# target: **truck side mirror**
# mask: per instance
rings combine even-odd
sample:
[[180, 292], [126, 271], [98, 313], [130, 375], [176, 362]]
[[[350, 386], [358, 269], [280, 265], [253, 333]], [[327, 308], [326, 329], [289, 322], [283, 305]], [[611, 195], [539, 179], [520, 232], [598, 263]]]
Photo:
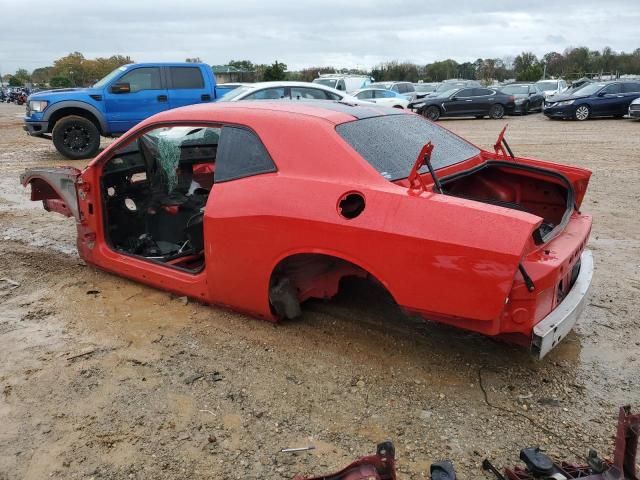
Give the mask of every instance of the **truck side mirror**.
[[121, 82], [123, 83], [114, 83], [111, 87], [111, 92], [115, 94], [128, 93], [131, 91], [130, 88], [130, 84], [125, 82]]

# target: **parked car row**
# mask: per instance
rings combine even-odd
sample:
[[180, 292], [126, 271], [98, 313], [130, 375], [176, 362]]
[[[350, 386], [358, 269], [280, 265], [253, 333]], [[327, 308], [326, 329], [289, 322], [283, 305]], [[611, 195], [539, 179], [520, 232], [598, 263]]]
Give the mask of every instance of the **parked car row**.
[[[323, 74], [313, 82], [266, 82], [250, 84], [218, 85], [209, 65], [182, 63], [148, 63], [120, 66], [90, 88], [37, 92], [28, 98], [24, 128], [30, 135], [51, 138], [57, 150], [69, 159], [89, 158], [99, 150], [101, 136], [109, 137], [118, 136], [150, 116], [165, 110], [200, 103], [251, 100], [319, 100], [340, 101], [356, 105], [370, 103], [402, 109], [411, 109], [433, 121], [443, 117], [459, 117], [463, 116], [501, 118], [505, 115], [543, 110], [551, 118], [574, 118], [581, 120], [598, 116], [621, 116], [630, 111], [630, 103], [640, 96], [640, 82], [620, 82], [588, 83], [565, 93], [566, 82], [559, 80], [530, 83], [516, 83], [499, 87], [483, 87], [475, 80], [449, 80], [436, 84], [415, 84], [408, 82], [373, 82], [371, 77], [360, 75]], [[18, 103], [26, 101], [25, 95], [14, 98]]]
[[640, 81], [622, 80], [624, 81], [610, 81], [586, 83], [578, 88], [546, 98], [543, 111], [544, 115], [553, 119], [573, 119], [583, 121], [598, 117], [608, 117], [621, 118], [625, 115], [635, 116], [636, 106], [633, 110], [635, 115], [631, 114], [631, 104], [640, 97]]

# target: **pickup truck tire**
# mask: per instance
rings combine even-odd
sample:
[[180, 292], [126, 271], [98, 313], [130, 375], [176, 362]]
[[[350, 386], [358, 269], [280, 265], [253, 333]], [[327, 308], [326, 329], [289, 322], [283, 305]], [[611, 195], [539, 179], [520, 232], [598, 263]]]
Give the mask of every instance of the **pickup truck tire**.
[[55, 148], [65, 157], [73, 160], [93, 157], [98, 152], [100, 145], [100, 132], [93, 122], [83, 117], [73, 115], [64, 117], [57, 121], [52, 131], [52, 138]]

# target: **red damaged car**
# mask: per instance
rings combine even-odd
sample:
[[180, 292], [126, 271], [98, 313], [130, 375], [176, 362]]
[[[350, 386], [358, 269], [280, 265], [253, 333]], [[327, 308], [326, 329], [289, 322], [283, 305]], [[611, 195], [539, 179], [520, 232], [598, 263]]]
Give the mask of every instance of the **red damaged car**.
[[21, 176], [22, 184], [31, 186], [31, 200], [43, 200], [45, 209], [76, 217], [78, 253], [88, 264], [165, 290], [274, 321], [299, 316], [302, 302], [310, 298], [330, 298], [337, 293], [341, 279], [348, 276], [368, 277], [382, 284], [405, 311], [432, 320], [529, 346], [541, 358], [571, 330], [584, 305], [593, 270], [592, 254], [586, 249], [592, 218], [579, 210], [591, 175], [586, 169], [513, 156], [501, 134], [493, 152], [483, 150], [420, 116], [394, 109], [328, 102], [244, 102], [201, 105], [171, 110], [147, 119], [106, 149], [82, 171], [71, 167], [30, 169]]

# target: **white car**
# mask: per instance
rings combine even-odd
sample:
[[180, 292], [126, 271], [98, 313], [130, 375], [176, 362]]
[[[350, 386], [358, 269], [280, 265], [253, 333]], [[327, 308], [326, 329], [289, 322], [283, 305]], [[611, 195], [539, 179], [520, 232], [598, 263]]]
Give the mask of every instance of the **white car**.
[[273, 82], [262, 82], [243, 85], [225, 94], [219, 101], [223, 102], [230, 101], [253, 100], [323, 100], [344, 101], [357, 104], [357, 100], [344, 92], [323, 85], [306, 82], [280, 81]]
[[359, 89], [366, 88], [373, 81], [371, 77], [366, 75], [340, 74], [335, 73], [333, 74], [320, 74], [319, 77], [313, 80], [313, 84], [319, 84], [342, 91], [349, 93]]
[[379, 105], [405, 109], [408, 108], [410, 101], [404, 96], [397, 92], [383, 88], [365, 88], [351, 93], [355, 98], [361, 101], [375, 103]]
[[564, 92], [568, 87], [566, 81], [562, 79], [555, 80], [541, 80], [536, 83], [537, 88], [542, 91], [546, 98]]
[[632, 101], [629, 107], [628, 112], [630, 118], [639, 119], [640, 119], [640, 98], [636, 98], [636, 99]]

